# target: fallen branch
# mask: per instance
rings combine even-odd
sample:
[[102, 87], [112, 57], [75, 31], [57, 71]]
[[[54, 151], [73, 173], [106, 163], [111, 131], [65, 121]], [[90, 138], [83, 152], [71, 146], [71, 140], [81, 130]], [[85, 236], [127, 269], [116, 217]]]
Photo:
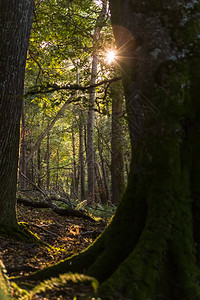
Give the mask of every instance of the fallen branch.
[[50, 208], [56, 213], [59, 215], [64, 216], [69, 216], [81, 218], [86, 219], [92, 222], [95, 222], [95, 220], [91, 217], [80, 211], [76, 210], [70, 208], [64, 209], [59, 208], [55, 203], [52, 203], [50, 199], [47, 199], [47, 201], [32, 201], [29, 199], [21, 198], [17, 198], [17, 202], [26, 206], [28, 206], [36, 208]]

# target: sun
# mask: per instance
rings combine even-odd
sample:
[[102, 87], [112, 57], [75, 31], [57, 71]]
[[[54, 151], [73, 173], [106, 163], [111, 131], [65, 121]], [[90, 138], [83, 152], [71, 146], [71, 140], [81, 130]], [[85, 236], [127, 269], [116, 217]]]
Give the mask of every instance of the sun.
[[116, 54], [115, 56], [115, 51], [111, 50], [112, 51], [108, 51], [106, 57], [107, 55], [107, 60], [109, 64], [113, 62], [115, 60]]

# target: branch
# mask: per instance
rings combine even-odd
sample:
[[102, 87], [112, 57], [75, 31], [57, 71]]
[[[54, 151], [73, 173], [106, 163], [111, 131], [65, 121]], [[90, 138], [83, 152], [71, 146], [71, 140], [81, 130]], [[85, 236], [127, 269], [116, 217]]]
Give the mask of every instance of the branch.
[[25, 97], [31, 95], [42, 94], [51, 93], [56, 91], [65, 90], [73, 90], [77, 91], [77, 90], [81, 91], [85, 91], [90, 89], [95, 88], [104, 84], [108, 83], [110, 84], [117, 81], [121, 80], [121, 77], [117, 77], [112, 79], [106, 80], [104, 80], [98, 83], [91, 85], [87, 86], [83, 86], [77, 85], [78, 84], [60, 86], [56, 84], [48, 84], [46, 87], [40, 86], [38, 90], [33, 90], [29, 92], [24, 95]]

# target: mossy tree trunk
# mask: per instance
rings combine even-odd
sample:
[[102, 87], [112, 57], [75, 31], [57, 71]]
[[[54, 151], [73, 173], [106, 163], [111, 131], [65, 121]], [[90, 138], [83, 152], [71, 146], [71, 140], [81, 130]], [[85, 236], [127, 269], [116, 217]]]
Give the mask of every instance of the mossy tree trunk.
[[0, 83], [0, 167], [0, 228], [5, 227], [10, 228], [17, 227], [16, 211], [15, 207], [16, 203], [16, 187], [17, 179], [18, 157], [19, 148], [20, 122], [24, 81], [25, 65], [29, 38], [31, 25], [31, 19], [33, 7], [33, 0], [23, 0], [19, 1], [13, 0], [2, 0], [0, 3]]
[[199, 158], [200, 148], [200, 91], [199, 87], [200, 77], [199, 13], [200, 9], [198, 1], [172, 0], [157, 1], [125, 0], [121, 1], [110, 0], [110, 6], [115, 36], [119, 51], [120, 65], [123, 70], [123, 79], [133, 154], [128, 185], [119, 205], [116, 213], [111, 223], [105, 231], [90, 248], [81, 254], [35, 274], [35, 278], [46, 278], [69, 270], [79, 272], [84, 272], [97, 278], [100, 283], [99, 291], [103, 299], [124, 299], [145, 300], [149, 299], [192, 300], [200, 299], [199, 273], [200, 225], [200, 162]]

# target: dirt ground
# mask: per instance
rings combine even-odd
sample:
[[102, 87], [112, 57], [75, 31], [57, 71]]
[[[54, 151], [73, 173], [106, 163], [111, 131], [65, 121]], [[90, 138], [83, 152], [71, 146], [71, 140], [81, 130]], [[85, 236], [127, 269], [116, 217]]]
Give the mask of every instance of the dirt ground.
[[[22, 205], [18, 205], [18, 218], [19, 222], [27, 222], [30, 226], [30, 230], [38, 236], [43, 241], [52, 246], [51, 249], [47, 247], [34, 244], [21, 242], [11, 239], [0, 237], [0, 257], [6, 268], [8, 277], [27, 275], [33, 272], [57, 262], [74, 254], [82, 251], [89, 246], [104, 229], [106, 225], [106, 221], [92, 222], [80, 218], [61, 216], [58, 215], [50, 209], [42, 209], [26, 207]], [[77, 284], [72, 281], [63, 287], [55, 288], [53, 290], [35, 295], [24, 297], [28, 299], [60, 300], [64, 299], [68, 300], [89, 299], [96, 299], [94, 298], [88, 298], [87, 295], [92, 288], [87, 284], [83, 285]], [[19, 293], [13, 290], [13, 299], [21, 299]]]

